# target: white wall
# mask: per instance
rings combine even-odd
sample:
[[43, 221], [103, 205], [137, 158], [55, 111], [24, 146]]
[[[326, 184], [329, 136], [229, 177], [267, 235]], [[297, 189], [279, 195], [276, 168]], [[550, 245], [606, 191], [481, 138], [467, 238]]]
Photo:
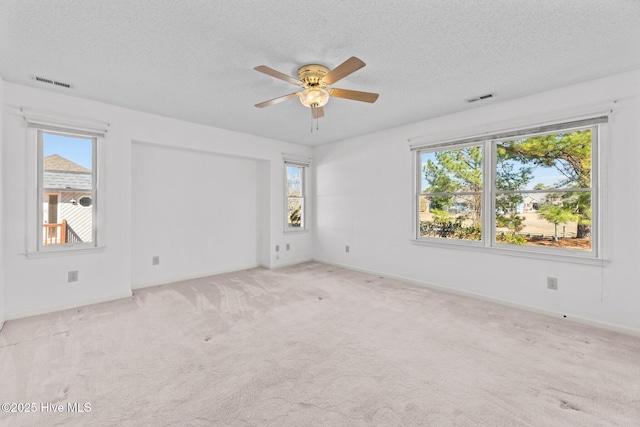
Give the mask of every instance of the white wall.
[[[4, 102], [0, 102], [0, 236], [4, 236], [5, 227], [3, 219], [4, 217], [3, 213], [5, 204], [4, 193], [5, 171], [6, 167], [4, 163], [3, 147], [4, 133], [4, 113]], [[4, 238], [0, 238], [0, 330], [2, 329], [5, 319], [5, 283], [4, 278], [5, 274], [4, 261]], [[0, 77], [0, 101], [4, 101], [4, 80]]]
[[[2, 172], [0, 226], [3, 231], [0, 284], [0, 302], [4, 283], [4, 316], [8, 319], [130, 295], [131, 287], [170, 281], [185, 274], [225, 270], [246, 262], [276, 267], [312, 258], [444, 287], [632, 331], [640, 331], [637, 302], [640, 298], [640, 288], [637, 284], [639, 250], [634, 226], [628, 224], [640, 215], [640, 200], [634, 192], [640, 171], [636, 164], [640, 149], [640, 72], [632, 72], [512, 101], [476, 108], [468, 111], [315, 148], [310, 148], [204, 126], [8, 83], [0, 84], [0, 95], [5, 107], [0, 122]], [[410, 244], [412, 166], [408, 138], [424, 136], [435, 138], [458, 137], [481, 129], [528, 124], [611, 108], [615, 109], [609, 125], [608, 156], [606, 241], [611, 261], [606, 267], [556, 262]], [[15, 108], [20, 106], [66, 115], [97, 119], [110, 123], [104, 151], [105, 168], [101, 189], [105, 211], [102, 224], [105, 231], [104, 250], [98, 253], [26, 259], [27, 211], [26, 195], [35, 190], [26, 186], [27, 143], [25, 123]], [[180, 157], [180, 169], [184, 171], [192, 153], [201, 152], [204, 158], [194, 173], [204, 174], [209, 164], [219, 164], [224, 168], [242, 167], [252, 177], [240, 184], [252, 194], [246, 206], [255, 206], [257, 213], [249, 229], [254, 231], [246, 252], [233, 239], [243, 240], [252, 233], [225, 234], [223, 245], [231, 244], [237, 252], [233, 260], [213, 257], [210, 264], [202, 254], [215, 254], [219, 248], [186, 251], [191, 256], [180, 258], [174, 248], [162, 246], [163, 253], [151, 252], [159, 246], [145, 245], [151, 229], [132, 231], [146, 215], [132, 197], [151, 197], [155, 189], [135, 172], [137, 167], [151, 172], [151, 164], [141, 155], [146, 149], [166, 162], [168, 150]], [[310, 195], [312, 232], [284, 233], [284, 180], [283, 153], [308, 157], [313, 153], [313, 191]], [[546, 276], [559, 277], [559, 290], [553, 293], [545, 288]], [[79, 270], [80, 282], [68, 284], [67, 270]], [[159, 268], [151, 269], [150, 259], [154, 255], [162, 256]], [[291, 250], [275, 254], [275, 244], [283, 249], [289, 242]], [[240, 196], [229, 196], [232, 202], [240, 202]], [[348, 244], [351, 250], [347, 255], [343, 247]]]
[[[640, 216], [640, 201], [636, 190], [640, 172], [640, 70], [519, 99], [472, 109], [464, 112], [314, 148], [315, 216], [314, 258], [320, 260], [451, 289], [567, 317], [640, 334], [640, 287], [638, 283], [640, 248], [635, 220]], [[606, 144], [608, 152], [607, 185], [602, 189], [607, 196], [605, 241], [611, 261], [606, 267], [508, 256], [467, 250], [415, 245], [411, 243], [412, 161], [408, 139], [422, 136], [435, 140], [444, 140], [497, 129], [528, 125], [602, 111], [613, 107]], [[559, 277], [559, 291], [546, 290], [546, 276]], [[344, 251], [345, 245], [350, 245], [350, 254]]]
[[[258, 161], [217, 155], [205, 152], [134, 143], [132, 154], [132, 283], [134, 288], [169, 280], [174, 281], [181, 279], [259, 266], [258, 247], [260, 236], [258, 228], [259, 209], [258, 200]], [[160, 265], [152, 265], [152, 256], [160, 256]]]
[[[283, 153], [310, 157], [310, 148], [167, 118], [115, 106], [5, 82], [4, 100], [5, 106], [2, 144], [6, 179], [2, 200], [4, 208], [3, 226], [6, 317], [10, 319], [130, 295], [133, 280], [140, 281], [169, 282], [189, 266], [181, 264], [149, 275], [143, 270], [149, 265], [148, 252], [140, 262], [132, 253], [134, 243], [131, 231], [137, 214], [132, 210], [132, 191], [141, 192], [141, 182], [132, 180], [132, 171], [137, 165], [132, 162], [132, 141], [161, 146], [195, 150], [225, 156], [248, 158], [261, 163], [260, 170], [270, 189], [267, 199], [261, 200], [262, 211], [268, 210], [268, 222], [261, 221], [267, 229], [255, 230], [260, 237], [261, 248], [254, 247], [255, 258], [263, 265], [274, 267], [311, 258], [311, 233], [287, 236], [283, 233], [284, 197]], [[35, 189], [26, 187], [27, 145], [35, 142], [27, 140], [26, 125], [16, 107], [24, 107], [70, 117], [100, 120], [110, 124], [104, 147], [104, 173], [100, 188], [105, 214], [102, 220], [105, 250], [97, 253], [27, 259], [25, 255], [27, 228], [27, 194]], [[282, 242], [290, 239], [291, 249], [287, 257], [277, 257], [274, 248], [276, 242]], [[224, 263], [212, 262], [211, 271], [234, 267], [226, 259]], [[67, 283], [68, 270], [79, 270], [79, 282]], [[254, 237], [249, 245], [257, 245]]]

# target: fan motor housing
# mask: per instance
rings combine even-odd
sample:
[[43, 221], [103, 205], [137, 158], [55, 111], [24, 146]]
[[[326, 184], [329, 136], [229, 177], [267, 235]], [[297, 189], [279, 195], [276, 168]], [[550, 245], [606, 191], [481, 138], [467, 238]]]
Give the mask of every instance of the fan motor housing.
[[298, 70], [298, 75], [299, 79], [304, 83], [305, 87], [313, 87], [318, 86], [322, 87], [327, 86], [320, 80], [330, 71], [327, 67], [317, 64], [310, 64], [302, 66]]

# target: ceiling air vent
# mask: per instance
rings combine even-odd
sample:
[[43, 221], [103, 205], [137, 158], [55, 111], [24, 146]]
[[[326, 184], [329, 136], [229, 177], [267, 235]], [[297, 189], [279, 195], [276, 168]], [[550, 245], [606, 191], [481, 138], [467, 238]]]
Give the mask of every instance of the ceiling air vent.
[[468, 103], [473, 103], [479, 101], [488, 99], [493, 97], [494, 95], [490, 93], [491, 94], [487, 94], [480, 96], [464, 100]]
[[33, 79], [39, 82], [45, 83], [62, 87], [67, 88], [72, 88], [71, 84], [66, 83], [46, 78], [38, 76], [32, 76]]

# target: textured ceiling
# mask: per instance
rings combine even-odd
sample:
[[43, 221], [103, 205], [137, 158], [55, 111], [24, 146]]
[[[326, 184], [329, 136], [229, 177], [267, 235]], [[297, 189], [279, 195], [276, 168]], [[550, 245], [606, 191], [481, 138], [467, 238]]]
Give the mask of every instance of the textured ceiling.
[[[306, 145], [321, 144], [616, 73], [640, 68], [640, 1], [636, 0], [402, 0], [263, 1], [259, 0], [109, 0], [1, 0], [0, 5], [0, 75], [6, 81], [32, 86], [213, 126]], [[296, 91], [297, 87], [252, 70], [262, 64], [295, 77], [298, 66], [315, 62], [333, 68], [351, 56], [360, 57], [368, 65], [339, 82], [335, 87], [381, 93], [375, 105], [332, 97], [315, 132], [311, 133], [311, 113], [296, 98], [260, 110], [254, 104]], [[74, 85], [68, 90], [32, 80], [34, 74]], [[493, 92], [496, 98], [468, 105], [465, 99]]]

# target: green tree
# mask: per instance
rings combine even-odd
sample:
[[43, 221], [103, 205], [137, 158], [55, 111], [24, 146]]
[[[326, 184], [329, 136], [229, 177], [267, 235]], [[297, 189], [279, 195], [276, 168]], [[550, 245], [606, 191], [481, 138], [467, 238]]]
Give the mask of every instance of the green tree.
[[[500, 145], [498, 154], [518, 161], [523, 164], [534, 166], [553, 167], [565, 177], [557, 183], [555, 188], [570, 188], [583, 189], [591, 187], [591, 129], [577, 131], [540, 136], [514, 141]], [[561, 209], [566, 211], [566, 215], [577, 215], [577, 238], [591, 237], [591, 192], [560, 192], [554, 194], [558, 196], [560, 205], [553, 205], [555, 210]]]
[[[548, 188], [547, 203], [564, 211], [565, 216], [577, 215], [578, 228], [576, 237], [589, 237], [591, 233], [591, 191], [554, 191], [552, 190], [583, 189], [591, 188], [591, 129], [583, 130], [539, 136], [499, 143], [496, 146], [496, 186], [498, 190], [516, 191], [503, 194], [496, 198], [496, 218], [498, 226], [505, 227], [516, 232], [522, 229], [524, 218], [517, 214], [517, 208], [522, 202], [523, 193], [517, 191], [526, 189], [533, 176], [534, 170], [539, 167], [554, 168], [563, 176], [553, 187]], [[437, 193], [482, 192], [483, 155], [481, 146], [436, 152], [425, 163], [423, 171], [428, 187], [425, 193], [436, 193], [430, 199], [430, 209], [446, 211], [462, 199], [469, 209], [475, 226], [481, 225], [481, 195], [453, 195]], [[545, 189], [539, 183], [534, 189]]]
[[565, 223], [571, 221], [576, 221], [580, 219], [580, 215], [573, 213], [561, 205], [551, 205], [543, 205], [540, 209], [538, 215], [542, 218], [554, 224], [555, 229], [554, 232], [554, 241], [558, 241], [558, 225], [561, 223]]
[[[516, 170], [513, 163], [508, 163], [509, 157], [504, 150], [498, 150], [496, 158], [497, 167], [496, 182], [496, 188], [499, 190], [519, 190], [525, 187], [532, 178], [532, 168], [524, 165]], [[523, 201], [523, 195], [520, 193], [507, 193], [496, 196], [496, 222], [498, 227], [504, 227], [516, 233], [523, 229], [524, 217], [517, 215], [517, 208]]]
[[[428, 184], [427, 193], [482, 192], [483, 153], [481, 147], [476, 146], [455, 150], [449, 150], [434, 153], [435, 161], [429, 158], [423, 168], [424, 176]], [[469, 209], [474, 227], [481, 224], [481, 194], [456, 196], [446, 195], [435, 195], [430, 198], [430, 209], [445, 211], [456, 204], [461, 198]]]

